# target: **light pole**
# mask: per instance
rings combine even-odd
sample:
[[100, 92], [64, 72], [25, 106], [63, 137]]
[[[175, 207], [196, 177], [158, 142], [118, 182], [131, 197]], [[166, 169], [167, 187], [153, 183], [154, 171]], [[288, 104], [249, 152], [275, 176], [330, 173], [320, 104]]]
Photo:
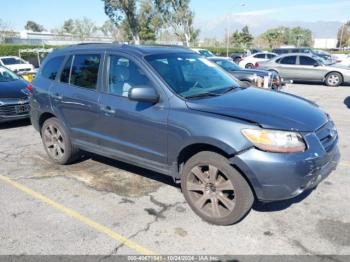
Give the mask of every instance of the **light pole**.
[[229, 30], [230, 29], [226, 28], [226, 52], [227, 58], [229, 55]]

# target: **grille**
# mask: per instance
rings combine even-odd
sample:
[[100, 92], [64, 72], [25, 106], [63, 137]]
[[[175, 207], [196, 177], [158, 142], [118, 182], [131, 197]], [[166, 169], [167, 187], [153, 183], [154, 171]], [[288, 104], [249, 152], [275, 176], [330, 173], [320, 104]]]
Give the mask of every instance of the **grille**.
[[317, 129], [316, 134], [324, 148], [327, 152], [331, 151], [336, 143], [338, 138], [338, 134], [333, 122], [330, 121], [328, 122], [318, 130]]
[[[20, 115], [24, 115], [28, 114], [28, 112], [24, 112], [20, 113], [17, 112], [17, 105], [3, 105], [5, 106], [0, 106], [0, 116], [11, 116]], [[28, 106], [28, 104], [23, 104], [23, 106]]]

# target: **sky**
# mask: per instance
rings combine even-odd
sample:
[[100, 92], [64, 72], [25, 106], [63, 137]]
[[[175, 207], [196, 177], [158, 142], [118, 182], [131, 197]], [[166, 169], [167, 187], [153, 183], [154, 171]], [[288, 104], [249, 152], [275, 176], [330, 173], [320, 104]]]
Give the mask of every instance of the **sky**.
[[[232, 26], [240, 27], [241, 25], [246, 24], [253, 27], [258, 25], [261, 21], [271, 21], [271, 23], [264, 23], [266, 26], [273, 25], [274, 21], [278, 21], [278, 23], [285, 23], [289, 25], [294, 23], [315, 23], [319, 21], [336, 22], [343, 22], [350, 19], [350, 0], [241, 0], [191, 0], [191, 7], [195, 13], [195, 24], [205, 29], [201, 32], [206, 36], [215, 36], [215, 32], [211, 32], [205, 28], [212, 23], [216, 23], [217, 27], [221, 27], [230, 22]], [[101, 25], [108, 19], [104, 12], [103, 1], [99, 0], [1, 0], [0, 18], [8, 23], [17, 30], [23, 30], [27, 20], [34, 20], [49, 30], [61, 26], [66, 19], [87, 17], [93, 19], [97, 24]], [[256, 33], [263, 29], [255, 29]], [[213, 27], [212, 31], [217, 29]]]

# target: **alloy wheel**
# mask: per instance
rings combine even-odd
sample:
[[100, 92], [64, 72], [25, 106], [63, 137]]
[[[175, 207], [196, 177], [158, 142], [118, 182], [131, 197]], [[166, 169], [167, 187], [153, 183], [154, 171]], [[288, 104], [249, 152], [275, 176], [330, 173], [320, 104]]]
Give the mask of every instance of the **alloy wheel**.
[[331, 74], [328, 78], [327, 80], [329, 85], [333, 86], [337, 86], [338, 85], [340, 81], [340, 77], [339, 76], [335, 74]]
[[46, 128], [43, 133], [43, 140], [48, 152], [53, 159], [58, 160], [62, 159], [64, 157], [65, 151], [65, 147], [64, 140], [62, 134], [59, 129], [55, 125], [51, 124], [46, 127]]
[[236, 202], [234, 186], [225, 174], [213, 165], [199, 165], [201, 166], [196, 166], [191, 170], [191, 174], [186, 178], [186, 187], [193, 205], [202, 213], [207, 216], [215, 218], [221, 218], [225, 217], [231, 213], [235, 207]]

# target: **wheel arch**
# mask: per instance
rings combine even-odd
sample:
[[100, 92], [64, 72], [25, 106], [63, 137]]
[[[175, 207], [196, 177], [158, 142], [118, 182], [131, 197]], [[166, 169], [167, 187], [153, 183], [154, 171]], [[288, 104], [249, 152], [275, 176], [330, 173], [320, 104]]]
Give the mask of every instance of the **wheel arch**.
[[342, 81], [344, 81], [344, 75], [340, 72], [336, 70], [332, 70], [332, 71], [326, 73], [326, 76], [325, 74], [324, 80], [332, 73], [336, 73], [340, 74], [341, 78], [342, 76]]
[[39, 121], [38, 121], [40, 133], [41, 133], [41, 130], [45, 121], [51, 118], [56, 117], [53, 113], [47, 112], [45, 112], [41, 114], [39, 118]]

